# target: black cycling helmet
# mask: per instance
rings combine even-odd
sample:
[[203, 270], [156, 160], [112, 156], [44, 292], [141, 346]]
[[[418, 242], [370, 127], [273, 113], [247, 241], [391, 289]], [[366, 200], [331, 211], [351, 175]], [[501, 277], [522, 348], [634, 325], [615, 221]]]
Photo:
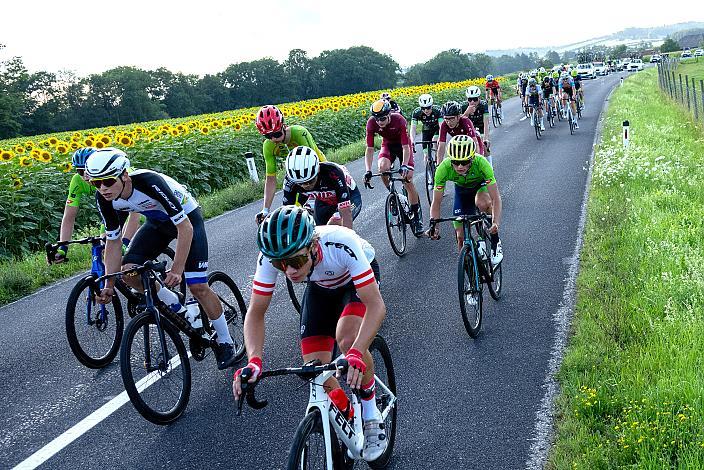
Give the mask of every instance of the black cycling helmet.
[[443, 117], [448, 116], [459, 116], [461, 112], [460, 104], [456, 101], [449, 101], [443, 105], [441, 109], [441, 114]]

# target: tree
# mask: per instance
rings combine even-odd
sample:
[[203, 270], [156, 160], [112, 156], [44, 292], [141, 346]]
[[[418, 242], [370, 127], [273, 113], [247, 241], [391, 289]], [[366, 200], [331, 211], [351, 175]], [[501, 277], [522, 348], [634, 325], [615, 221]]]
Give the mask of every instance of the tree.
[[546, 53], [545, 58], [545, 59], [553, 65], [556, 65], [561, 63], [560, 56], [556, 51], [552, 50], [551, 50]]
[[399, 66], [390, 56], [378, 52], [371, 48], [364, 46], [358, 46], [346, 49], [327, 50], [322, 52], [317, 58], [313, 59], [313, 67], [321, 71], [320, 81], [321, 85], [320, 93], [325, 96], [345, 94], [392, 87], [397, 86]]
[[669, 37], [668, 36], [660, 47], [660, 52], [665, 53], [673, 52], [675, 51], [679, 51], [681, 48], [679, 44], [673, 39]]
[[463, 53], [458, 49], [451, 49], [442, 52], [423, 64], [417, 64], [408, 69], [406, 76], [406, 80], [409, 85], [417, 85], [429, 83], [434, 83], [463, 80], [469, 78], [478, 76], [479, 72], [476, 65], [471, 62], [469, 55]]
[[8, 60], [0, 62], [0, 138], [10, 138], [19, 135], [22, 127], [21, 121], [24, 113], [25, 103], [25, 96], [29, 81], [29, 74], [20, 57], [14, 57]]

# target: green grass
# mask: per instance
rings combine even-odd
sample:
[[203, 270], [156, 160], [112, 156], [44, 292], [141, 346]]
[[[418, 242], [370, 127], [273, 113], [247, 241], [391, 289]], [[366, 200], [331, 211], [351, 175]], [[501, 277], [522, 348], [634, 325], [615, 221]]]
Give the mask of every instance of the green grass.
[[677, 68], [677, 73], [682, 74], [683, 78], [686, 74], [690, 80], [693, 78], [695, 79], [697, 84], [697, 88], [699, 88], [699, 80], [704, 80], [704, 57], [698, 57], [700, 58], [684, 59]]
[[[31, 293], [44, 286], [63, 278], [90, 269], [90, 247], [74, 245], [70, 249], [68, 262], [58, 265], [48, 266], [44, 252], [32, 254], [19, 261], [11, 261], [0, 263], [0, 306], [4, 305]], [[198, 199], [205, 217], [210, 218], [263, 197], [263, 175], [259, 175], [262, 179], [258, 185], [248, 181], [243, 181]], [[341, 148], [326, 155], [329, 160], [343, 164], [363, 156], [366, 148], [366, 141], [362, 140]], [[82, 232], [74, 234], [74, 238], [97, 234], [97, 227]], [[280, 171], [278, 178], [280, 187], [283, 176]], [[380, 139], [376, 138], [376, 144], [380, 146]]]
[[[595, 159], [582, 254], [572, 338], [558, 377], [562, 392], [557, 402], [556, 441], [549, 456], [548, 468], [608, 469], [615, 468], [704, 468], [704, 334], [704, 170], [704, 135], [688, 114], [658, 91], [656, 68], [630, 76], [612, 96], [606, 116], [602, 141], [595, 150]], [[621, 143], [621, 122], [627, 119], [631, 122], [631, 146], [625, 151]]]

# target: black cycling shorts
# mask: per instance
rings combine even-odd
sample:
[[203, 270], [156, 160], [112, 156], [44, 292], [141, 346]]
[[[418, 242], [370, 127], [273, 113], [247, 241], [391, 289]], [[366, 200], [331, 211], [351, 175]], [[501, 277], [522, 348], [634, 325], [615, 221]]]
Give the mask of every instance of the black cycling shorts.
[[[336, 334], [337, 323], [342, 316], [352, 315], [362, 317], [366, 314], [366, 308], [359, 297], [352, 281], [342, 287], [335, 289], [326, 289], [312, 282], [307, 284], [301, 305], [301, 319], [300, 323], [301, 339], [301, 346], [303, 354], [307, 354], [320, 351], [328, 351], [332, 352]], [[372, 260], [371, 265], [378, 284], [380, 280], [379, 266], [377, 260]]]
[[[148, 219], [137, 232], [130, 244], [127, 252], [123, 258], [123, 264], [142, 264], [147, 261], [156, 259], [171, 242], [177, 238], [177, 227], [170, 221], [158, 222]], [[204, 221], [200, 207], [196, 208], [187, 215], [193, 227], [193, 236], [184, 271], [184, 276], [187, 284], [207, 283], [208, 253], [208, 244]]]
[[[426, 129], [424, 128], [422, 132], [422, 140], [425, 141], [432, 141], [434, 136], [438, 134], [439, 133], [439, 129]], [[430, 144], [424, 143], [423, 145], [423, 149], [426, 149], [433, 144]]]

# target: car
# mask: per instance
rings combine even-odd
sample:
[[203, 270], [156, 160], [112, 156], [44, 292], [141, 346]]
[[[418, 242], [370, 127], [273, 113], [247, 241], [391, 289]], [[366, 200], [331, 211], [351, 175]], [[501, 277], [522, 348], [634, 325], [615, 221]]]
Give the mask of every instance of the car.
[[704, 56], [704, 49], [696, 49], [694, 53], [694, 57], [699, 57]]
[[577, 65], [577, 71], [579, 75], [583, 78], [596, 78], [596, 74], [595, 69], [592, 63], [582, 63]]
[[627, 71], [629, 72], [633, 72], [643, 70], [644, 65], [641, 59], [634, 59], [628, 64]]
[[693, 55], [690, 48], [684, 48], [683, 52], [682, 53], [681, 58], [689, 58], [693, 57]]
[[603, 62], [593, 62], [593, 65], [595, 70], [595, 74], [598, 75], [606, 76], [608, 73], [608, 69], [605, 63]]
[[661, 61], [661, 56], [658, 54], [654, 54], [651, 56], [650, 63], [657, 63]]

